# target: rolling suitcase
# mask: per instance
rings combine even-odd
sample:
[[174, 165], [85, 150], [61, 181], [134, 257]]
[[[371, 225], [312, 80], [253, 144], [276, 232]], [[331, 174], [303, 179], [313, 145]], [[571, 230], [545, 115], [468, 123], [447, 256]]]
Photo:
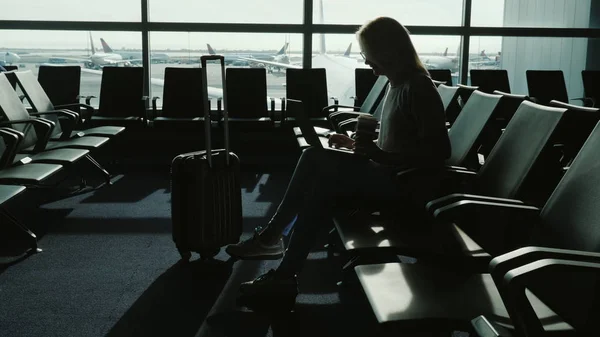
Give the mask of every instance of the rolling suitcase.
[[[203, 84], [203, 93], [205, 124], [206, 150], [180, 154], [173, 159], [171, 167], [171, 207], [173, 239], [183, 260], [188, 261], [191, 257], [191, 252], [198, 252], [203, 259], [211, 258], [219, 253], [221, 247], [227, 244], [239, 242], [242, 231], [242, 211], [240, 177], [240, 160], [234, 153], [230, 152], [227, 101], [225, 86], [225, 74], [224, 57], [220, 55], [201, 56]], [[223, 109], [225, 144], [225, 149], [212, 149], [211, 127], [207, 85], [207, 63], [210, 59], [220, 61], [223, 86]]]

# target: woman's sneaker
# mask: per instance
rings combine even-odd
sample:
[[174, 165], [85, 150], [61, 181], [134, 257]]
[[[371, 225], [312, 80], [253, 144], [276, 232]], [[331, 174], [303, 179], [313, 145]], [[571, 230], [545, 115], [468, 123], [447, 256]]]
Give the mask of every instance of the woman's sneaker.
[[240, 259], [279, 259], [284, 255], [285, 249], [282, 238], [276, 239], [274, 243], [266, 243], [261, 240], [260, 231], [258, 228], [251, 239], [227, 246], [226, 251], [230, 256]]

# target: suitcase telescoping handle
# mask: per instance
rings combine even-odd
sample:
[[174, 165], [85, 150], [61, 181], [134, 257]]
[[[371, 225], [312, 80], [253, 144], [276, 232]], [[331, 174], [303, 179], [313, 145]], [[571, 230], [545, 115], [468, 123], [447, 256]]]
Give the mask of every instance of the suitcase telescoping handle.
[[208, 95], [207, 68], [207, 61], [211, 61], [215, 60], [220, 61], [221, 70], [222, 86], [223, 115], [224, 123], [224, 129], [226, 160], [226, 165], [230, 164], [230, 155], [229, 133], [228, 116], [227, 95], [225, 73], [225, 61], [223, 55], [203, 55], [201, 58], [202, 78], [203, 86], [202, 84], [205, 122], [205, 137], [207, 160], [210, 167], [212, 167], [212, 162], [211, 123], [209, 99]]

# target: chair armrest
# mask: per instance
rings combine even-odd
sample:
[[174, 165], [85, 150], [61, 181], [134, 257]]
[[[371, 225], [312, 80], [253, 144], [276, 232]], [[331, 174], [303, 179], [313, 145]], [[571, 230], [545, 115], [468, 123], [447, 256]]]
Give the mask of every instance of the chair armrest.
[[152, 97], [152, 112], [150, 116], [149, 115], [150, 119], [155, 119], [157, 116], [158, 118], [157, 101], [159, 99], [161, 98], [157, 96], [153, 96], [155, 97]]
[[539, 222], [539, 208], [533, 206], [470, 200], [462, 200], [436, 209], [433, 214], [437, 224], [454, 223], [460, 227], [489, 254], [495, 256], [502, 254], [522, 246], [529, 241], [532, 231]]
[[512, 334], [504, 327], [494, 323], [486, 318], [484, 315], [481, 315], [471, 320], [471, 324], [476, 333], [480, 337], [512, 337]]
[[4, 168], [11, 165], [18, 150], [18, 146], [24, 137], [23, 133], [13, 129], [5, 127], [0, 127], [0, 136], [4, 142], [5, 148], [0, 158], [0, 169]]
[[269, 98], [270, 102], [269, 117], [270, 118], [272, 122], [274, 122], [276, 121], [275, 110], [275, 99], [272, 97]]
[[576, 260], [586, 262], [600, 263], [600, 253], [543, 247], [528, 246], [514, 250], [510, 252], [497, 256], [490, 261], [489, 268], [490, 273], [497, 284], [501, 283], [502, 279], [507, 272], [520, 266], [543, 259], [559, 259]]
[[573, 98], [569, 100], [576, 100], [581, 101], [583, 102], [585, 107], [595, 107], [595, 101], [593, 98], [587, 97], [582, 97], [578, 98]]
[[396, 177], [399, 179], [415, 179], [420, 176], [436, 174], [440, 176], [435, 180], [437, 184], [435, 196], [430, 196], [428, 200], [424, 200], [424, 203], [431, 200], [432, 197], [439, 196], [443, 196], [454, 192], [467, 190], [477, 173], [469, 170], [459, 170], [449, 167], [445, 167], [441, 169], [413, 168], [399, 172]]
[[325, 112], [330, 111], [333, 113], [337, 112], [339, 108], [347, 108], [355, 110], [356, 109], [360, 109], [360, 107], [347, 105], [333, 104], [335, 105], [330, 105], [323, 108], [322, 111]]
[[331, 100], [333, 100], [334, 104], [333, 103], [334, 106], [339, 105], [339, 99], [336, 97], [330, 97]]
[[17, 124], [29, 124], [33, 125], [38, 141], [34, 147], [33, 152], [39, 152], [44, 150], [50, 138], [55, 124], [52, 121], [41, 118], [31, 118], [29, 119], [8, 121], [0, 122], [0, 127], [4, 126], [12, 128], [12, 125]]
[[79, 119], [79, 115], [75, 112], [66, 109], [57, 110], [49, 111], [34, 113], [30, 113], [31, 116], [40, 117], [47, 115], [56, 115], [59, 120], [66, 120], [66, 123], [61, 123], [62, 133], [60, 140], [66, 140], [71, 138], [71, 133], [75, 128], [77, 124]]
[[[571, 278], [576, 273], [585, 273], [597, 280], [600, 276], [600, 263], [596, 263], [564, 259], [543, 259], [519, 267], [511, 270], [504, 276], [501, 284], [497, 285], [508, 313], [517, 332], [518, 331], [524, 336], [542, 336], [545, 331], [542, 325], [526, 295], [526, 290], [533, 284], [539, 284], [539, 277], [547, 273], [551, 273], [555, 275], [564, 275], [568, 274]], [[582, 331], [578, 331], [578, 335], [585, 336], [589, 335]], [[589, 295], [593, 297], [594, 293]]]
[[[92, 95], [88, 96], [86, 96], [84, 97], [85, 99], [85, 103], [86, 105], [90, 105], [91, 107], [91, 101], [93, 98], [97, 98], [96, 96]], [[80, 98], [84, 98], [82, 97], [84, 96], [80, 96]]]
[[426, 208], [429, 212], [433, 212], [437, 209], [455, 202], [463, 200], [467, 200], [484, 201], [502, 203], [514, 204], [518, 204], [522, 205], [524, 204], [521, 200], [502, 198], [493, 197], [480, 195], [459, 193], [454, 193], [441, 197], [431, 201], [426, 204]]
[[87, 121], [92, 118], [92, 117], [95, 113], [95, 108], [92, 106], [88, 104], [80, 103], [74, 103], [75, 104], [54, 105], [55, 109], [71, 109], [69, 108], [77, 107], [84, 108], [85, 110], [84, 120]]

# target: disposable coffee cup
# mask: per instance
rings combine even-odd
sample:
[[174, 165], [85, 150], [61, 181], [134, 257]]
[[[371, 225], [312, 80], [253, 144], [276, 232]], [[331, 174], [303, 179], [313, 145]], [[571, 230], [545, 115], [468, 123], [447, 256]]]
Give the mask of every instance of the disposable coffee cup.
[[376, 130], [378, 124], [378, 120], [372, 116], [360, 115], [357, 119], [356, 130], [355, 128], [356, 137], [360, 137], [362, 139], [371, 139], [371, 140], [375, 139], [377, 135]]

